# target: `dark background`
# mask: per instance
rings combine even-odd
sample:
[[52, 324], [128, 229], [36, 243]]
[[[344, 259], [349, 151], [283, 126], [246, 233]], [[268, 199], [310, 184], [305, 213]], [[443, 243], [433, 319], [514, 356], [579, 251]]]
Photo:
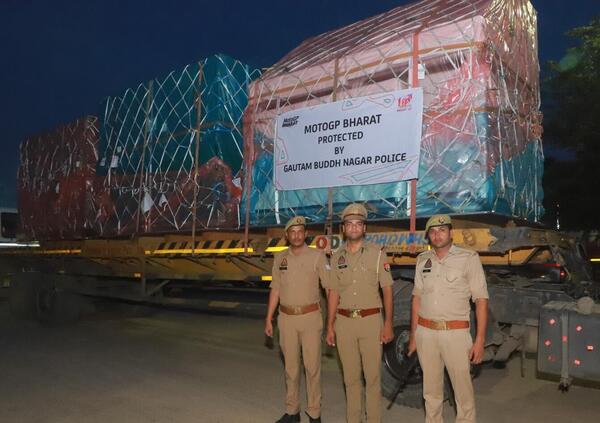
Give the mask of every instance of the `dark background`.
[[[222, 52], [256, 67], [268, 67], [305, 39], [410, 2], [405, 0], [358, 1], [354, 0], [254, 1], [174, 1], [148, 0], [144, 1], [88, 0], [84, 1], [0, 0], [0, 134], [0, 206], [16, 206], [15, 177], [18, 164], [18, 144], [28, 136], [46, 130], [86, 114], [96, 114], [102, 98], [212, 54]], [[596, 0], [531, 0], [537, 11], [540, 61], [544, 71], [546, 61], [559, 60], [574, 41], [563, 35], [568, 29], [585, 24], [600, 11], [600, 2]], [[570, 152], [546, 143], [546, 154], [558, 160], [570, 159]]]

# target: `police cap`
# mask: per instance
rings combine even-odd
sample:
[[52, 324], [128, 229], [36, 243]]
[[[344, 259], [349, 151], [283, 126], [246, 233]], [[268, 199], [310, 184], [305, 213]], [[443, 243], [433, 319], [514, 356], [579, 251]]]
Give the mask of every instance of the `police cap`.
[[342, 215], [342, 220], [367, 220], [368, 213], [364, 205], [359, 203], [351, 203], [343, 210]]
[[306, 226], [306, 222], [305, 217], [301, 216], [295, 216], [288, 220], [288, 221], [285, 226], [285, 231], [287, 231], [290, 227], [295, 226]]
[[425, 232], [427, 235], [427, 233], [431, 227], [442, 226], [446, 225], [451, 226], [452, 222], [450, 216], [445, 214], [440, 214], [430, 217], [426, 224], [425, 228]]

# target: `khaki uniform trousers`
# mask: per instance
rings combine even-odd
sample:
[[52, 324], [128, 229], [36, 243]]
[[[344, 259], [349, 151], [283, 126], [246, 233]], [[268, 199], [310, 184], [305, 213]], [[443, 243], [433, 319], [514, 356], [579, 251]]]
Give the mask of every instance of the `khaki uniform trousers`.
[[366, 395], [365, 396], [365, 406], [368, 423], [380, 423], [382, 414], [381, 381], [382, 346], [380, 342], [382, 323], [381, 313], [361, 318], [349, 318], [338, 314], [335, 321], [336, 343], [343, 370], [344, 383], [346, 388], [347, 418], [347, 423], [360, 423], [362, 419], [362, 374], [364, 373]]
[[469, 353], [473, 343], [469, 329], [439, 330], [430, 329], [419, 325], [417, 328], [415, 337], [418, 357], [423, 373], [423, 393], [426, 411], [426, 423], [440, 423], [444, 421], [442, 416], [444, 396], [444, 367], [446, 367], [454, 391], [457, 409], [456, 423], [472, 423], [476, 422], [474, 393], [470, 371]]
[[280, 347], [284, 356], [286, 389], [286, 414], [297, 414], [300, 410], [299, 388], [300, 384], [300, 359], [302, 355], [305, 373], [307, 392], [307, 413], [314, 418], [319, 417], [321, 412], [321, 350], [323, 323], [322, 315], [318, 310], [302, 315], [288, 315], [280, 312], [278, 316], [279, 337]]

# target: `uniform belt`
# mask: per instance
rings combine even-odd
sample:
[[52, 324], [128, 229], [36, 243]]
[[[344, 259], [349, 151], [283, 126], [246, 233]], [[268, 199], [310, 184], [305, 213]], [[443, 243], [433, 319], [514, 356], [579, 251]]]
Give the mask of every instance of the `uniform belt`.
[[315, 311], [319, 309], [319, 303], [312, 304], [301, 306], [290, 306], [280, 305], [279, 310], [283, 313], [290, 315], [301, 315], [309, 313]]
[[337, 309], [337, 313], [343, 316], [351, 318], [367, 317], [368, 316], [380, 313], [381, 309], [379, 308], [371, 308], [367, 309]]
[[418, 324], [427, 328], [435, 330], [445, 330], [462, 329], [466, 329], [470, 327], [470, 322], [461, 320], [451, 320], [447, 321], [441, 320], [431, 320], [420, 317], [418, 317]]

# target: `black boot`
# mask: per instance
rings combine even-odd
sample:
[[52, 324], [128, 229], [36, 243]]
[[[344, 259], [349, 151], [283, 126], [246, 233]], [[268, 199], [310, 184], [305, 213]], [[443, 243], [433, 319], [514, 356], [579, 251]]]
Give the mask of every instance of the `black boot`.
[[295, 423], [300, 422], [300, 413], [295, 413], [297, 414], [291, 415], [286, 413], [278, 420], [274, 423]]
[[307, 417], [308, 415], [309, 421], [311, 423], [321, 423], [321, 417], [314, 418], [312, 417], [306, 412]]

